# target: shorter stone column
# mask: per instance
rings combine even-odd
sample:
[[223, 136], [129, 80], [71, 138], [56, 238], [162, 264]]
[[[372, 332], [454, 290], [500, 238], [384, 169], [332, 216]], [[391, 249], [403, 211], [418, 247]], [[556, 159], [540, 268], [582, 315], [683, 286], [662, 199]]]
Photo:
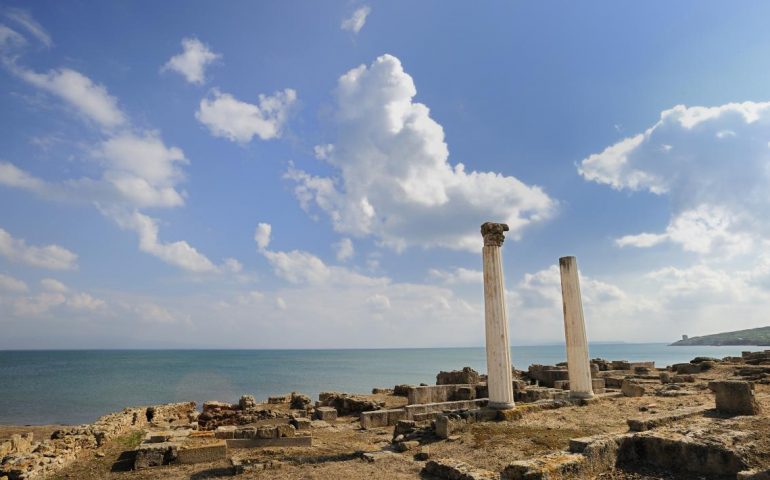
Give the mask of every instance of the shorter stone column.
[[563, 308], [568, 371], [571, 398], [590, 398], [594, 396], [593, 392], [588, 348], [579, 282], [579, 276], [576, 257], [571, 256], [559, 258], [563, 304]]
[[510, 228], [505, 224], [486, 222], [481, 227], [481, 233], [484, 239], [484, 246], [482, 251], [485, 310], [485, 323], [489, 406], [496, 409], [510, 409], [514, 407], [514, 401], [512, 383], [512, 366], [510, 356], [510, 348], [508, 334], [508, 322], [505, 298], [504, 281], [501, 254], [501, 247], [504, 240], [504, 232]]

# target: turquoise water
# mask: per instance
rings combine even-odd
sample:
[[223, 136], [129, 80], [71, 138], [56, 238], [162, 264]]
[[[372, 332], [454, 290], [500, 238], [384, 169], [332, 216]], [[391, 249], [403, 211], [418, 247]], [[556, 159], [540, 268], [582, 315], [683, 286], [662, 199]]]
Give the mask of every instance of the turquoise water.
[[[147, 405], [167, 402], [193, 400], [200, 404], [207, 400], [235, 401], [243, 394], [252, 394], [258, 399], [294, 391], [304, 392], [316, 399], [319, 392], [330, 390], [366, 393], [376, 386], [389, 387], [401, 383], [434, 383], [437, 372], [470, 366], [481, 372], [486, 372], [484, 348], [448, 348], [440, 349], [314, 350], [136, 350], [114, 351], [0, 351], [0, 424], [67, 424], [92, 422], [100, 415], [134, 405]], [[600, 357], [611, 360], [655, 360], [658, 367], [688, 361], [697, 355], [720, 357], [738, 355], [744, 350], [758, 350], [762, 347], [670, 347], [663, 344], [597, 344], [590, 346], [591, 358]], [[512, 347], [512, 362], [521, 370], [534, 363], [554, 364], [565, 360], [564, 345]]]

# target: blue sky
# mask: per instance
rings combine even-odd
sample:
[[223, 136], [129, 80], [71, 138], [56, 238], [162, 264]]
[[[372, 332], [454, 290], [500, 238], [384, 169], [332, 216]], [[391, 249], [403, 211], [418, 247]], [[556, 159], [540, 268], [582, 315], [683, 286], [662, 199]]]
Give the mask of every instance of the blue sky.
[[0, 2], [0, 330], [0, 348], [172, 347], [318, 348], [482, 345], [483, 329], [479, 225], [485, 220], [506, 221], [513, 227], [503, 250], [512, 344], [556, 342], [563, 338], [557, 260], [562, 255], [578, 256], [590, 340], [669, 341], [678, 337], [765, 325], [770, 297], [770, 250], [767, 243], [770, 143], [770, 36], [764, 24], [770, 9], [764, 2], [590, 2], [490, 2], [480, 6], [457, 2], [232, 2], [203, 2]]

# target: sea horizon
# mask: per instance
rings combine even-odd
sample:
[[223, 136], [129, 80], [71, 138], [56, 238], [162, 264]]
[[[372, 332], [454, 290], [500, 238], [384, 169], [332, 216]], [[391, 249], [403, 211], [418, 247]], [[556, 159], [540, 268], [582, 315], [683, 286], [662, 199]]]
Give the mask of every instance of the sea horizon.
[[[0, 350], [0, 381], [4, 386], [4, 393], [0, 398], [0, 424], [76, 424], [92, 422], [102, 415], [132, 406], [194, 400], [198, 405], [210, 400], [236, 402], [241, 395], [248, 394], [263, 402], [267, 397], [298, 391], [316, 399], [321, 391], [336, 391], [367, 394], [375, 387], [392, 387], [398, 384], [434, 384], [436, 375], [441, 371], [458, 370], [468, 366], [482, 373], [486, 373], [486, 355], [483, 347], [426, 347], [420, 348], [334, 349], [98, 349], [68, 350]], [[688, 361], [697, 356], [735, 356], [746, 350], [760, 350], [762, 346], [673, 346], [663, 343], [589, 343], [590, 357], [610, 360], [655, 361], [657, 367]], [[525, 370], [532, 364], [552, 365], [567, 360], [563, 344], [511, 346], [511, 357], [514, 368]], [[55, 401], [39, 401], [55, 397]]]

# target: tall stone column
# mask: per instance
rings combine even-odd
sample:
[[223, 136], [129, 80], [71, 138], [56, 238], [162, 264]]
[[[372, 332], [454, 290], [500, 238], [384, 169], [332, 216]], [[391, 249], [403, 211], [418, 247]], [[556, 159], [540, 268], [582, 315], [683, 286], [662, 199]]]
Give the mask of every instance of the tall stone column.
[[579, 282], [579, 276], [576, 258], [572, 256], [559, 258], [561, 280], [566, 346], [570, 392], [570, 398], [590, 398], [594, 396], [592, 386], [590, 363], [584, 317]]
[[514, 401], [512, 385], [512, 366], [510, 356], [510, 348], [508, 334], [508, 323], [505, 298], [504, 280], [501, 253], [501, 247], [504, 240], [504, 232], [510, 230], [506, 224], [486, 222], [480, 227], [484, 242], [482, 254], [483, 262], [486, 345], [489, 401], [489, 407], [499, 409], [509, 409], [514, 407]]

